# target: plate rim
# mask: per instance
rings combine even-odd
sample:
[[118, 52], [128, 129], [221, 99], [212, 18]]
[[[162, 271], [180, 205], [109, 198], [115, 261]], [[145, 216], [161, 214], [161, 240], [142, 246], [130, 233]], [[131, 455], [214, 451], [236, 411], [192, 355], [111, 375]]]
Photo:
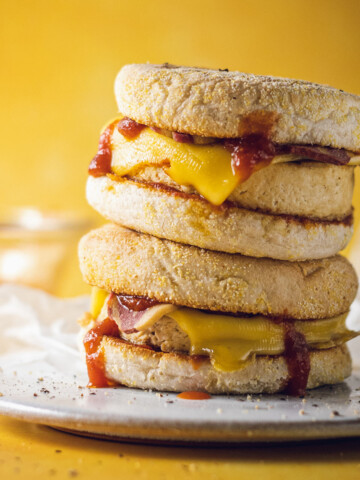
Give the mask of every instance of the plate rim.
[[63, 412], [43, 405], [37, 406], [24, 404], [0, 398], [0, 414], [6, 416], [31, 423], [35, 423], [47, 426], [81, 433], [101, 435], [111, 438], [131, 439], [157, 441], [176, 441], [202, 443], [223, 443], [290, 442], [327, 439], [356, 437], [360, 437], [360, 418], [346, 419], [336, 418], [328, 421], [322, 420], [314, 422], [309, 420], [298, 423], [289, 421], [283, 424], [275, 420], [262, 423], [246, 422], [236, 422], [236, 428], [230, 428], [231, 421], [221, 422], [202, 421], [197, 424], [193, 422], [167, 419], [138, 419], [134, 417], [130, 419], [125, 414], [118, 416], [116, 422], [106, 421], [100, 418], [92, 419], [84, 414], [73, 416], [68, 412]]

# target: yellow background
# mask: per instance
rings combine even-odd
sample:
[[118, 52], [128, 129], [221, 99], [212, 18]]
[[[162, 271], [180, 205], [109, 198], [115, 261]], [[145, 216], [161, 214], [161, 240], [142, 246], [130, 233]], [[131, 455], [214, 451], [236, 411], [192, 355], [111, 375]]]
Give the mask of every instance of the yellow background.
[[163, 62], [234, 69], [250, 72], [300, 78], [332, 85], [360, 95], [360, 2], [356, 0], [271, 0], [216, 0], [180, 0], [176, 1], [144, 0], [22, 0], [8, 1], [0, 0], [0, 98], [1, 178], [0, 201], [2, 205], [19, 205], [30, 204], [43, 207], [85, 209], [84, 188], [88, 163], [96, 151], [100, 127], [116, 114], [113, 86], [115, 75], [122, 65], [132, 62]]
[[[14, 0], [0, 0], [0, 106], [1, 178], [0, 203], [2, 207], [30, 205], [55, 209], [73, 209], [90, 214], [83, 195], [89, 160], [95, 155], [100, 127], [117, 113], [112, 87], [115, 76], [123, 64], [131, 62], [164, 62], [241, 70], [247, 72], [294, 77], [332, 85], [360, 95], [360, 2], [356, 0], [236, 0], [166, 0]], [[120, 446], [83, 440], [3, 419], [0, 437], [2, 478], [46, 478], [57, 468], [57, 478], [69, 478], [73, 467], [90, 479], [102, 473], [109, 478], [115, 470], [129, 478], [179, 478], [185, 475], [208, 478], [317, 478], [359, 478], [359, 459], [349, 443], [338, 448], [295, 447], [290, 450], [277, 449], [196, 451], [152, 447]], [[72, 277], [68, 276], [66, 293], [78, 293], [81, 289], [74, 259]], [[59, 444], [65, 455], [53, 453]], [[125, 458], [118, 458], [119, 451], [125, 453]], [[354, 196], [359, 200], [359, 185]]]

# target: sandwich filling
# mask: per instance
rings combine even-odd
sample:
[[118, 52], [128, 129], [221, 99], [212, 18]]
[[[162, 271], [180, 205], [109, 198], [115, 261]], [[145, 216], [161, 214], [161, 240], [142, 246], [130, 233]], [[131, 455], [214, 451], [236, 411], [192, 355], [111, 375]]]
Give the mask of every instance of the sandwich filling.
[[227, 200], [238, 185], [245, 181], [255, 172], [271, 164], [306, 160], [337, 165], [360, 165], [360, 155], [346, 150], [312, 145], [276, 144], [269, 139], [269, 132], [251, 133], [236, 139], [209, 139], [176, 132], [172, 132], [142, 125], [126, 117], [114, 121], [103, 130], [100, 138], [98, 152], [89, 166], [89, 174], [96, 177], [111, 174], [121, 177], [133, 175], [146, 166], [155, 166], [163, 169], [170, 178], [179, 185], [190, 185], [202, 196], [214, 205], [220, 205]]
[[225, 371], [239, 370], [259, 355], [284, 355], [287, 361], [289, 374], [288, 392], [299, 395], [304, 393], [310, 369], [309, 351], [330, 348], [340, 345], [357, 335], [355, 332], [348, 330], [345, 324], [347, 313], [328, 319], [299, 321], [288, 319], [270, 318], [259, 315], [251, 316], [244, 314], [231, 315], [220, 313], [214, 313], [168, 304], [162, 304], [146, 297], [110, 294], [94, 287], [92, 297], [91, 317], [94, 321], [84, 339], [90, 382], [95, 386], [105, 386], [96, 380], [99, 376], [98, 369], [102, 370], [101, 341], [102, 335], [117, 337], [130, 343], [159, 351], [190, 355], [195, 370], [208, 358], [215, 369]]

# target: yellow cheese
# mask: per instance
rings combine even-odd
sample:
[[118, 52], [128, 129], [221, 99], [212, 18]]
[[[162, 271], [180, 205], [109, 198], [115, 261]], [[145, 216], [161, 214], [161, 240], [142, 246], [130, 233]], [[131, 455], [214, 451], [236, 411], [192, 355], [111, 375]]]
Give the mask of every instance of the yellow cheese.
[[96, 319], [99, 315], [101, 311], [105, 301], [109, 294], [108, 292], [97, 287], [92, 287], [91, 294], [90, 314]]
[[355, 166], [360, 165], [360, 155], [355, 155], [351, 157], [349, 162], [348, 165], [350, 165]]
[[[194, 355], [209, 355], [215, 368], [225, 371], [230, 371], [240, 369], [245, 365], [247, 360], [256, 355], [278, 355], [284, 353], [284, 327], [281, 323], [277, 323], [262, 316], [247, 318], [205, 313], [195, 309], [181, 308], [167, 315], [176, 321], [181, 329], [190, 337], [191, 348], [190, 353]], [[347, 313], [337, 317], [321, 320], [295, 321], [295, 329], [303, 334], [309, 346], [315, 349], [330, 348], [353, 337], [357, 334], [348, 330], [345, 325]]]
[[[176, 321], [178, 325], [189, 337], [191, 346], [189, 354], [209, 356], [215, 368], [226, 371], [230, 371], [240, 369], [245, 365], [247, 360], [256, 355], [278, 355], [284, 353], [284, 325], [280, 322], [274, 322], [263, 316], [247, 317], [236, 317], [212, 313], [207, 313], [194, 309], [179, 307], [165, 315]], [[320, 349], [329, 348], [342, 343], [354, 337], [358, 334], [347, 329], [345, 324], [347, 313], [329, 319], [302, 321], [295, 321], [295, 329], [304, 335], [309, 346], [314, 349]], [[159, 320], [158, 316], [147, 315], [146, 321], [141, 320], [141, 325], [136, 325], [137, 330], [144, 331], [151, 328]]]
[[196, 145], [177, 142], [171, 138], [155, 132], [147, 127], [134, 140], [128, 140], [115, 129], [112, 142], [113, 146], [112, 163], [112, 169], [114, 173], [121, 176], [131, 173], [143, 165], [152, 165], [165, 166], [165, 170], [174, 181], [182, 185], [192, 185], [202, 196], [215, 205], [219, 205], [224, 202], [236, 187], [240, 181], [239, 177], [233, 174], [231, 166], [231, 155], [222, 144]]
[[[214, 205], [220, 205], [227, 199], [242, 179], [233, 173], [231, 165], [231, 154], [220, 144], [197, 145], [177, 142], [165, 135], [157, 133], [149, 128], [144, 128], [135, 139], [127, 139], [115, 128], [112, 138], [112, 171], [119, 176], [130, 175], [147, 165], [163, 167], [168, 175], [177, 183], [181, 185], [191, 185], [205, 198]], [[297, 155], [282, 155], [274, 157], [271, 163], [280, 163], [300, 160], [305, 158]], [[360, 164], [360, 156], [352, 157], [351, 164]]]

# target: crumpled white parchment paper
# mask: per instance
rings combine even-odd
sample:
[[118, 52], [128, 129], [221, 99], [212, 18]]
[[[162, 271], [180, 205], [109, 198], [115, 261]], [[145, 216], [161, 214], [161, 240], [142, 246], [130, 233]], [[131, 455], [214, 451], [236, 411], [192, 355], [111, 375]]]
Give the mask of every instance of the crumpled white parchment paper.
[[77, 321], [89, 307], [89, 297], [85, 296], [68, 299], [61, 299], [50, 295], [42, 291], [24, 286], [5, 284], [0, 286], [0, 366], [4, 371], [21, 367], [30, 366], [64, 374], [85, 373], [86, 369], [84, 362], [80, 355], [77, 344], [77, 339], [79, 328]]

